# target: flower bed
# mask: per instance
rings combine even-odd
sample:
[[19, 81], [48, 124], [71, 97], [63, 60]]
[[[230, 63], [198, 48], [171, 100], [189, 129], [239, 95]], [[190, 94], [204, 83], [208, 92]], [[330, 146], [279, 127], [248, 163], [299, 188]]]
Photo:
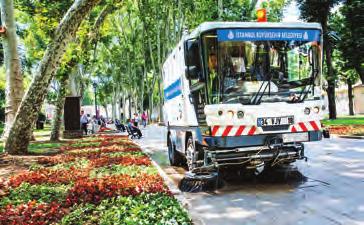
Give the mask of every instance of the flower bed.
[[346, 135], [364, 135], [364, 125], [333, 125], [328, 127], [329, 131], [331, 134]]
[[137, 146], [124, 137], [107, 135], [101, 135], [91, 138], [83, 139], [73, 142], [67, 146], [62, 147], [62, 153], [58, 155], [39, 158], [37, 163], [29, 170], [13, 176], [6, 180], [0, 178], [0, 191], [1, 195], [0, 202], [0, 224], [132, 224], [192, 224], [186, 212], [171, 194], [149, 159]]

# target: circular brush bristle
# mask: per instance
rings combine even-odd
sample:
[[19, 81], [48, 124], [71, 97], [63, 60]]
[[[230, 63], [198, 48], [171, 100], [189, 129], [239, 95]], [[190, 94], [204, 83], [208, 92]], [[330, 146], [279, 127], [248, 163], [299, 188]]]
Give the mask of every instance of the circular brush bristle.
[[186, 173], [186, 176], [180, 181], [179, 185], [179, 189], [183, 192], [189, 192], [193, 193], [200, 192], [207, 192], [214, 191], [220, 186], [221, 182], [219, 182], [218, 175], [217, 173], [203, 174]]

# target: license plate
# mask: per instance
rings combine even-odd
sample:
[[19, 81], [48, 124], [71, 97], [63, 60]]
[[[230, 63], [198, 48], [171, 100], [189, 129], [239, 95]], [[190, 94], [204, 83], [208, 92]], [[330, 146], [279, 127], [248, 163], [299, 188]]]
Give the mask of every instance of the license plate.
[[285, 125], [289, 125], [293, 124], [294, 120], [293, 116], [289, 116], [285, 117], [272, 117], [258, 118], [257, 121], [257, 126], [260, 127], [270, 126]]
[[308, 133], [306, 132], [304, 133], [286, 133], [282, 135], [282, 138], [284, 143], [293, 142], [301, 142], [308, 141]]

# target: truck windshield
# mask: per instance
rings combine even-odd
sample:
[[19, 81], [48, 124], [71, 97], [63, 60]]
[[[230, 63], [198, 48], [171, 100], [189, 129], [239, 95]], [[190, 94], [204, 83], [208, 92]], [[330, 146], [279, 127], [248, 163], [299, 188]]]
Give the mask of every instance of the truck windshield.
[[246, 36], [245, 38], [235, 39], [232, 31], [226, 34], [228, 38], [221, 37], [218, 31], [214, 31], [202, 36], [203, 40], [203, 48], [205, 71], [209, 100], [210, 104], [227, 103], [258, 104], [262, 102], [273, 102], [284, 101], [294, 103], [314, 98], [315, 90], [319, 91], [320, 79], [321, 50], [319, 38], [304, 38], [308, 40], [301, 40], [298, 38], [285, 38], [288, 40], [269, 40], [269, 38], [259, 38], [242, 33], [241, 36]]

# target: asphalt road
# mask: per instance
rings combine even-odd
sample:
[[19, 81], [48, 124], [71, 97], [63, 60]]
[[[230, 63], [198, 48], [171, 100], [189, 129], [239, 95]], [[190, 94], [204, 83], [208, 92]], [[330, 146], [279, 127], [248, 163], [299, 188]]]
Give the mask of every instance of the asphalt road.
[[[364, 224], [364, 140], [359, 140], [336, 138], [331, 138], [319, 142], [305, 143], [305, 151], [308, 161], [299, 161], [293, 164], [293, 167], [271, 173], [267, 175], [252, 178], [226, 179], [225, 185], [213, 193], [182, 193], [187, 202], [189, 212], [196, 224], [216, 225], [243, 224], [277, 224], [281, 225], [304, 224], [313, 224], [317, 225], [330, 224]], [[137, 141], [143, 148], [160, 166], [177, 186], [184, 173], [184, 169], [169, 166], [167, 154], [166, 137], [166, 127], [152, 126], [142, 130], [145, 138]]]

